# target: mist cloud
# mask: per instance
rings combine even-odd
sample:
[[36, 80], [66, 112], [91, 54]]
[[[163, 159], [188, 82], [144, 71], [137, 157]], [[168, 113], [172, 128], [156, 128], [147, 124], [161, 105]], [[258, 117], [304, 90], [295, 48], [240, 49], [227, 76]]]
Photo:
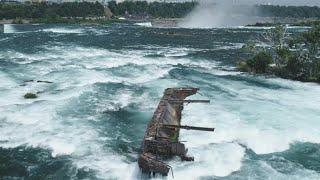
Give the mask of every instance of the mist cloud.
[[250, 0], [199, 0], [199, 5], [183, 20], [179, 24], [180, 27], [193, 28], [204, 28], [227, 27], [242, 26], [244, 25], [253, 24], [257, 22], [264, 22], [266, 21], [265, 17], [264, 19], [256, 15], [259, 14], [258, 9], [255, 5], [259, 4], [280, 5], [296, 5], [294, 6], [303, 5], [305, 6], [310, 5], [320, 5], [320, 0], [315, 1], [313, 0]]
[[[320, 0], [196, 0], [200, 2], [223, 3], [230, 3], [234, 2], [238, 4], [250, 4], [248, 5], [263, 4], [279, 5], [283, 5], [302, 6], [320, 6]], [[166, 0], [166, 2], [183, 2], [187, 0], [185, 0]], [[186, 1], [190, 1], [192, 0], [188, 0]], [[156, 1], [156, 0], [152, 0], [154, 1]], [[157, 0], [157, 1], [159, 1], [161, 0]]]
[[216, 3], [212, 1], [201, 1], [200, 3], [185, 19], [180, 22], [179, 26], [183, 27], [192, 28], [203, 28], [226, 27], [230, 27], [250, 24], [254, 23], [258, 21], [257, 17], [254, 16], [255, 12], [255, 8], [254, 5], [234, 5], [234, 2], [230, 1], [225, 1], [222, 3]]

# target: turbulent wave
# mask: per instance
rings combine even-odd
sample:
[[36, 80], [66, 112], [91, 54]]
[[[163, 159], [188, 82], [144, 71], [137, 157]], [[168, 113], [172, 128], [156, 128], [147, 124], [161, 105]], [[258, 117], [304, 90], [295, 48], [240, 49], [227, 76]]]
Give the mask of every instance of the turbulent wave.
[[4, 33], [15, 33], [16, 31], [14, 27], [12, 25], [8, 24], [4, 24]]
[[77, 34], [82, 33], [83, 33], [83, 30], [79, 29], [67, 28], [49, 28], [41, 30], [44, 32], [60, 33], [66, 34], [73, 33]]
[[135, 25], [146, 27], [152, 27], [152, 23], [150, 22], [143, 22], [141, 23], [135, 23]]
[[[58, 28], [54, 26], [29, 26], [23, 27], [30, 33], [14, 34], [2, 34], [0, 38], [11, 38], [0, 44], [0, 157], [7, 157], [1, 167], [9, 168], [2, 177], [48, 178], [53, 177], [64, 177], [68, 179], [136, 179], [141, 176], [136, 161], [145, 128], [165, 88], [181, 86], [201, 87], [201, 94], [191, 98], [209, 99], [213, 102], [209, 105], [191, 104], [186, 106], [183, 115], [183, 124], [216, 127], [216, 132], [211, 134], [199, 132], [181, 131], [181, 140], [185, 141], [191, 155], [195, 155], [195, 162], [182, 162], [176, 158], [167, 161], [172, 167], [176, 179], [269, 179], [319, 179], [318, 148], [320, 141], [320, 129], [317, 125], [320, 114], [318, 107], [320, 88], [317, 84], [295, 82], [271, 77], [253, 76], [235, 71], [233, 61], [241, 55], [239, 48], [247, 41], [249, 36], [258, 36], [263, 30], [218, 29], [204, 30], [175, 29], [180, 36], [173, 37], [167, 33], [161, 33], [167, 29], [136, 28], [134, 25], [102, 27], [61, 26], [57, 29], [71, 29], [81, 33], [81, 37], [66, 31], [57, 36], [52, 36], [52, 31], [43, 31], [37, 36], [40, 30]], [[37, 93], [38, 99], [27, 100], [22, 97], [27, 92]], [[16, 175], [9, 167], [14, 167], [21, 170]], [[33, 153], [40, 158], [29, 163], [28, 159], [34, 159]], [[52, 81], [52, 83], [35, 82], [38, 80]]]

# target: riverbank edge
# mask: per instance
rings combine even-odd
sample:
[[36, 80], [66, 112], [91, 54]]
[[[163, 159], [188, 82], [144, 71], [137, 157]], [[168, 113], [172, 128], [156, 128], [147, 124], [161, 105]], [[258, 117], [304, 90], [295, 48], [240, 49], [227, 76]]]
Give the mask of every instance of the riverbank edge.
[[116, 23], [120, 23], [129, 22], [128, 20], [124, 19], [118, 19], [98, 18], [43, 18], [27, 19], [15, 18], [17, 19], [12, 19], [0, 20], [0, 24], [73, 24], [92, 25], [96, 25]]
[[[179, 22], [183, 21], [184, 18], [161, 18], [139, 19], [110, 18], [102, 17], [79, 17], [75, 18], [71, 17], [60, 17], [56, 18], [44, 18], [24, 19], [20, 18], [12, 19], [6, 19], [0, 20], [0, 24], [74, 24], [93, 25], [97, 25], [115, 23], [141, 22], [153, 22], [157, 23], [158, 22], [162, 23], [171, 22]], [[250, 24], [244, 25], [247, 27], [273, 27], [278, 26], [283, 24], [287, 24], [293, 26], [311, 26], [320, 25], [320, 20], [314, 20], [306, 19], [294, 23], [290, 23], [285, 21], [281, 22], [257, 22], [254, 24]]]
[[310, 79], [312, 78], [306, 79], [304, 78], [300, 78], [296, 76], [290, 76], [288, 72], [283, 68], [278, 68], [280, 67], [275, 66], [275, 64], [269, 64], [266, 69], [266, 71], [262, 73], [256, 72], [257, 71], [253, 68], [251, 68], [247, 65], [247, 61], [249, 60], [240, 60], [236, 62], [236, 70], [241, 71], [239, 72], [247, 73], [251, 75], [257, 76], [261, 76], [276, 77], [289, 80], [297, 81], [305, 83], [315, 83], [320, 85], [320, 79]]

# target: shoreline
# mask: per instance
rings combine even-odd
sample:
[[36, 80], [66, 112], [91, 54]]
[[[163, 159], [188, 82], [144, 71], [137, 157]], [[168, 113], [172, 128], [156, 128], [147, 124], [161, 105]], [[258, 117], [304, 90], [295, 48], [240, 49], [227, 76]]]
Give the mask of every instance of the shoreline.
[[[181, 22], [184, 18], [160, 18], [138, 19], [121, 19], [121, 17], [115, 18], [109, 19], [111, 18], [99, 17], [90, 17], [82, 18], [78, 17], [74, 18], [66, 17], [61, 18], [46, 18], [24, 19], [20, 18], [12, 19], [6, 19], [0, 20], [0, 24], [69, 24], [92, 25], [99, 25], [115, 23], [126, 23], [130, 22], [134, 23], [149, 22], [155, 27], [164, 27], [168, 28], [173, 27], [178, 27], [179, 22]], [[253, 24], [247, 24], [242, 26], [247, 27], [270, 27], [287, 24], [291, 26], [315, 26], [320, 25], [320, 19], [298, 19], [294, 22], [283, 19], [283, 21], [279, 20], [276, 22], [270, 22], [263, 20], [257, 22]]]
[[99, 24], [103, 24], [116, 23], [116, 22], [120, 23], [124, 22], [128, 22], [128, 20], [115, 19], [99, 18], [90, 18], [86, 19], [80, 18], [37, 18], [35, 19], [12, 19], [0, 20], [0, 24], [80, 24], [87, 25], [94, 24], [98, 25]]

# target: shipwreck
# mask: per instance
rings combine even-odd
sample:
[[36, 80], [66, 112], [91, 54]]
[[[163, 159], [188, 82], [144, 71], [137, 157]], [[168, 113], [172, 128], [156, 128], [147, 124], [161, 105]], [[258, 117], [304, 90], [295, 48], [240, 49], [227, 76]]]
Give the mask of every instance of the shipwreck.
[[181, 117], [183, 108], [185, 103], [209, 103], [209, 100], [186, 100], [187, 97], [195, 94], [200, 90], [197, 88], [169, 88], [165, 90], [164, 94], [157, 107], [150, 122], [149, 123], [146, 130], [141, 149], [141, 153], [138, 160], [138, 164], [142, 172], [142, 173], [150, 175], [160, 174], [164, 176], [167, 176], [171, 168], [171, 167], [162, 160], [175, 156], [179, 156], [182, 161], [194, 161], [193, 157], [187, 155], [187, 149], [183, 143], [179, 141], [179, 135], [180, 129], [194, 130], [207, 131], [214, 131], [214, 128], [198, 127], [181, 125]]

